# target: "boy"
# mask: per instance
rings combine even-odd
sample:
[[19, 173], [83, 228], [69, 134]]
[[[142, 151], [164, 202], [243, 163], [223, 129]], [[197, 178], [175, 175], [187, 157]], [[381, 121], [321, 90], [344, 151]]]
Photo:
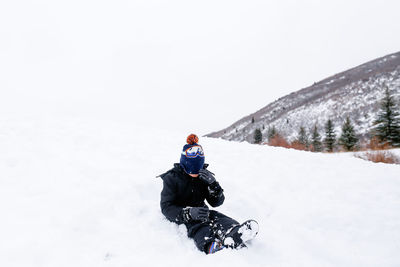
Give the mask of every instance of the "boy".
[[187, 137], [187, 144], [184, 146], [181, 154], [180, 163], [175, 163], [174, 168], [159, 176], [163, 179], [163, 189], [161, 193], [161, 210], [167, 219], [178, 224], [185, 224], [188, 231], [188, 236], [194, 240], [198, 249], [208, 254], [218, 251], [225, 247], [232, 248], [236, 248], [245, 247], [245, 242], [255, 237], [258, 231], [258, 225], [254, 220], [250, 220], [240, 225], [237, 221], [225, 215], [214, 210], [210, 210], [204, 201], [206, 200], [213, 207], [217, 207], [223, 204], [225, 198], [222, 188], [215, 178], [214, 174], [207, 169], [208, 164], [204, 164], [205, 158], [203, 149], [198, 143], [198, 137], [192, 134]]

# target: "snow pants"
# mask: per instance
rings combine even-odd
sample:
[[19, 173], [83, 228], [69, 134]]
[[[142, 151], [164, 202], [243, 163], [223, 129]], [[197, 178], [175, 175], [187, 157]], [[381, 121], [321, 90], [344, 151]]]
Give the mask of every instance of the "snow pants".
[[187, 223], [186, 226], [188, 230], [188, 236], [193, 239], [194, 239], [195, 243], [199, 250], [206, 251], [208, 245], [213, 241], [218, 238], [216, 231], [220, 230], [224, 233], [232, 227], [239, 224], [237, 221], [223, 214], [213, 210], [210, 210], [209, 217], [210, 220], [207, 222], [197, 222]]

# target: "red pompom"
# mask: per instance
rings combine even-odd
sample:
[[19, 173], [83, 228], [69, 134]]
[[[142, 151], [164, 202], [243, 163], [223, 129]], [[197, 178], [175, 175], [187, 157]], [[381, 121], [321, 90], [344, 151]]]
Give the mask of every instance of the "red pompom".
[[197, 135], [194, 134], [190, 134], [187, 138], [187, 143], [191, 145], [194, 144], [198, 143], [199, 139]]

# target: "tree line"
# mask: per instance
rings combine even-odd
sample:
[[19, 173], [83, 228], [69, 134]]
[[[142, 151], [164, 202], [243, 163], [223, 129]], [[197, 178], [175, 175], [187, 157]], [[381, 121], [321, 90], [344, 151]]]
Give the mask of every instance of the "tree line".
[[[322, 137], [316, 123], [309, 133], [308, 133], [304, 127], [300, 127], [297, 137], [294, 141], [289, 142], [278, 132], [274, 126], [268, 128], [266, 138], [264, 138], [261, 129], [257, 128], [254, 133], [253, 140], [256, 144], [266, 143], [273, 146], [279, 146], [317, 152], [326, 151], [331, 152], [340, 150], [353, 151], [360, 149], [360, 140], [357, 134], [354, 126], [349, 117], [347, 117], [341, 127], [341, 134], [336, 133], [334, 124], [330, 118], [324, 125], [324, 137]], [[374, 146], [374, 148], [387, 148], [400, 147], [400, 105], [395, 99], [391, 91], [386, 86], [384, 95], [379, 104], [380, 108], [376, 118], [371, 126], [370, 133], [371, 138], [370, 142], [370, 146]]]

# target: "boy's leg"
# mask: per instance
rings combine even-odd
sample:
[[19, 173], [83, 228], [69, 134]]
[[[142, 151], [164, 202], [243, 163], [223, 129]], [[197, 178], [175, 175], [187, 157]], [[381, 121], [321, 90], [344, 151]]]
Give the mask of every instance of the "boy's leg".
[[[220, 239], [226, 232], [228, 230], [234, 226], [239, 224], [237, 221], [219, 212], [210, 209], [210, 216], [209, 214], [210, 222], [198, 222], [190, 223], [186, 224], [188, 231], [188, 236], [193, 239], [197, 247], [201, 251], [206, 252], [210, 244], [217, 239]], [[217, 232], [222, 231], [219, 233]]]
[[213, 233], [212, 228], [209, 222], [205, 222], [203, 223], [191, 223], [186, 225], [188, 230], [188, 236], [193, 239], [196, 245], [199, 250], [205, 252], [210, 243], [214, 240], [214, 236]]
[[[239, 222], [219, 212], [212, 210], [210, 210], [210, 221], [212, 222], [213, 228], [214, 231], [217, 237], [221, 237], [221, 235], [223, 236], [226, 232], [234, 226], [239, 225]], [[222, 231], [219, 234], [218, 231]]]

